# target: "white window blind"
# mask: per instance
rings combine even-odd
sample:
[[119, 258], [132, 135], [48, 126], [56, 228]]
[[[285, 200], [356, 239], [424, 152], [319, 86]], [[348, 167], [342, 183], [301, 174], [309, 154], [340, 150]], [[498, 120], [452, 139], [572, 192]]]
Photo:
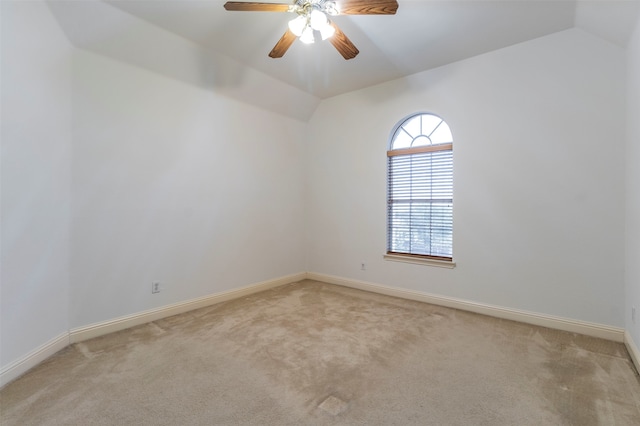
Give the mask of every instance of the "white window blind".
[[[403, 143], [403, 148], [394, 150], [392, 142], [388, 157], [388, 253], [422, 256], [452, 261], [453, 252], [453, 153], [449, 130], [447, 129], [449, 142], [433, 144], [429, 136], [437, 132], [442, 133], [441, 124], [447, 125], [436, 116], [427, 115], [434, 123], [433, 117], [438, 118], [437, 123], [425, 130], [421, 125], [419, 132], [414, 120], [412, 139], [420, 142], [419, 146]], [[400, 126], [396, 133], [405, 139], [407, 131]], [[429, 143], [424, 143], [426, 137]]]

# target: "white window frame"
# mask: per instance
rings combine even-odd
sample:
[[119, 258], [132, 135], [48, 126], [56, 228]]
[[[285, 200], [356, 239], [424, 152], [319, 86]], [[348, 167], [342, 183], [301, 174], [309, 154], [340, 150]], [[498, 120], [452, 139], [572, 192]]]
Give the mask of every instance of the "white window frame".
[[[431, 113], [422, 112], [408, 115], [396, 125], [390, 135], [387, 154], [387, 250], [384, 256], [386, 260], [451, 268], [456, 267], [453, 258], [453, 139], [447, 123], [440, 117]], [[403, 206], [408, 206], [409, 226], [404, 232], [409, 232], [409, 237], [398, 241], [395, 232], [399, 228], [397, 216], [393, 212], [402, 212]], [[413, 206], [425, 208], [429, 213], [421, 217], [426, 219], [429, 225], [411, 225], [422, 218], [414, 212]], [[427, 236], [417, 248], [413, 249], [413, 240], [417, 237], [419, 241], [421, 232], [415, 232], [416, 228], [421, 231]], [[423, 175], [414, 176], [414, 170], [418, 172], [430, 172], [429, 178]], [[432, 206], [441, 206], [440, 213], [433, 214]], [[439, 238], [433, 238], [436, 230], [439, 234]], [[434, 240], [437, 241], [435, 250], [432, 246]], [[434, 226], [433, 222], [438, 222], [439, 226]], [[400, 182], [397, 186], [392, 181]], [[446, 214], [448, 207], [451, 214]]]

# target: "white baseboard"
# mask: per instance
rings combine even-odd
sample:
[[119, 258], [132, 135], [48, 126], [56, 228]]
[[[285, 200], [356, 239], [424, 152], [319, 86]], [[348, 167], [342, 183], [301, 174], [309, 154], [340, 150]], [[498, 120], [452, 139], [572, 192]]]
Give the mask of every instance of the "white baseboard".
[[26, 372], [57, 352], [69, 345], [69, 333], [65, 332], [42, 345], [4, 368], [0, 372], [0, 388]]
[[262, 282], [237, 289], [211, 295], [86, 326], [73, 329], [56, 337], [0, 370], [0, 388], [29, 370], [47, 358], [71, 344], [163, 318], [249, 295], [257, 292], [300, 281], [305, 278], [386, 295], [429, 303], [487, 315], [606, 339], [625, 343], [636, 367], [640, 372], [640, 351], [628, 332], [623, 329], [563, 318], [499, 307], [392, 287], [317, 273], [307, 273], [303, 272]]
[[625, 329], [547, 315], [473, 302], [415, 291], [397, 288], [318, 273], [308, 272], [307, 278], [313, 280], [359, 289], [376, 293], [438, 305], [520, 322], [565, 331], [596, 337], [618, 342], [625, 342]]
[[634, 341], [631, 335], [628, 331], [625, 331], [624, 336], [624, 342], [626, 347], [632, 360], [637, 372], [640, 374], [640, 350], [637, 345]]
[[102, 322], [86, 326], [73, 329], [70, 332], [70, 343], [75, 343], [153, 321], [230, 300], [235, 299], [258, 292], [299, 281], [306, 278], [306, 273], [303, 272], [266, 281], [236, 289], [170, 305], [125, 316]]
[[0, 370], [0, 388], [18, 377], [67, 346], [71, 344], [163, 318], [218, 303], [242, 297], [255, 293], [306, 279], [306, 273], [302, 272], [258, 283], [240, 288], [187, 301], [114, 319], [99, 323], [73, 329], [60, 335], [39, 347]]

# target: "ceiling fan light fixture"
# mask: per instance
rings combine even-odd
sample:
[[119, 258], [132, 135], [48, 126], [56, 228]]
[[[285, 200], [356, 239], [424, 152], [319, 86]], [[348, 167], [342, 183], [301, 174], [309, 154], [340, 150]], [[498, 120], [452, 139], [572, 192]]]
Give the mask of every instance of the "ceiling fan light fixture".
[[298, 37], [302, 36], [303, 33], [308, 24], [308, 20], [304, 15], [299, 15], [288, 23], [289, 28], [293, 34], [294, 34]]
[[325, 11], [326, 3], [312, 1], [298, 6], [297, 14], [299, 15], [288, 23], [290, 31], [296, 36], [300, 38], [303, 43], [310, 44], [315, 42], [315, 31], [319, 32], [322, 40], [325, 40], [330, 37], [335, 33], [335, 29], [330, 22]]
[[303, 31], [301, 36], [299, 37], [300, 41], [301, 41], [306, 44], [310, 44], [314, 43], [315, 39], [313, 30], [310, 26], [306, 26]]
[[325, 40], [331, 37], [335, 34], [335, 29], [328, 21], [327, 23], [324, 27], [320, 29], [320, 32], [322, 40]]
[[224, 5], [225, 10], [238, 11], [288, 12], [298, 16], [288, 22], [288, 28], [269, 54], [270, 58], [281, 58], [298, 37], [304, 43], [314, 43], [316, 38], [324, 40], [331, 38], [330, 42], [342, 56], [346, 60], [355, 58], [359, 52], [356, 47], [335, 23], [331, 22], [330, 17], [341, 14], [352, 15], [395, 15], [398, 8], [398, 0], [294, 0], [292, 4], [274, 2], [270, 0], [268, 2], [260, 1], [227, 1]]
[[328, 2], [324, 2], [323, 9], [324, 7], [324, 12], [329, 15], [334, 16], [338, 15], [340, 12], [336, 3], [337, 2], [331, 1], [326, 1]]
[[313, 9], [309, 16], [309, 20], [311, 27], [315, 30], [320, 31], [328, 25], [328, 19], [326, 15], [321, 11], [317, 9]]

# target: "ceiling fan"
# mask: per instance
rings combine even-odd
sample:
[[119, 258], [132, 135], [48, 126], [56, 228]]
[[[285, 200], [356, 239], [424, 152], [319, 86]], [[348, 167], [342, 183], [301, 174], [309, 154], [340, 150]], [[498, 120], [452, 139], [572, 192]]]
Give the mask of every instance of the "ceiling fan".
[[296, 0], [293, 4], [254, 2], [247, 2], [229, 1], [224, 4], [224, 8], [229, 11], [254, 11], [294, 13], [298, 16], [289, 22], [289, 27], [268, 55], [272, 58], [281, 58], [297, 38], [306, 43], [313, 43], [318, 36], [323, 40], [328, 39], [343, 57], [348, 60], [353, 58], [360, 52], [340, 29], [337, 25], [330, 20], [328, 16], [345, 15], [390, 15], [395, 14], [398, 7], [397, 0]]

